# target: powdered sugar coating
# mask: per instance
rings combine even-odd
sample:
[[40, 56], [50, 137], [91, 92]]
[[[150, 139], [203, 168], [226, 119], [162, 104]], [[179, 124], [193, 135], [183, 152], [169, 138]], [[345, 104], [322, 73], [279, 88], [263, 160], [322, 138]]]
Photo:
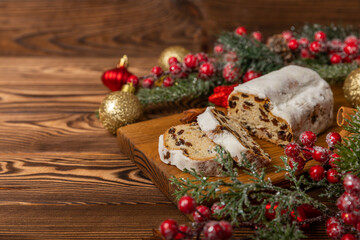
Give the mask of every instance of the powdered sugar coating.
[[[239, 92], [247, 94], [253, 94], [261, 98], [270, 100], [270, 110], [273, 115], [281, 118], [288, 122], [292, 129], [296, 139], [301, 133], [306, 130], [312, 131], [317, 134], [325, 130], [333, 122], [333, 104], [334, 106], [333, 94], [328, 83], [324, 80], [314, 71], [310, 69], [294, 65], [290, 65], [243, 84], [238, 85], [234, 90], [233, 93]], [[314, 121], [311, 116], [316, 116]], [[228, 97], [231, 98], [232, 94]]]

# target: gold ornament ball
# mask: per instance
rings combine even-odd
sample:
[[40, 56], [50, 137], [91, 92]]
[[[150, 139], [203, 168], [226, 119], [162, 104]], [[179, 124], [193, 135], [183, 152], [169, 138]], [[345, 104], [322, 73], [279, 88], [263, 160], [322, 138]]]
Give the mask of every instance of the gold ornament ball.
[[115, 91], [106, 96], [104, 100], [101, 103], [99, 110], [99, 118], [104, 127], [112, 134], [116, 134], [116, 130], [120, 127], [134, 122], [140, 118], [142, 114], [142, 106], [140, 102], [137, 97], [133, 94], [129, 92], [119, 91]]
[[183, 61], [184, 58], [189, 52], [190, 51], [181, 46], [172, 46], [163, 50], [159, 57], [158, 62], [159, 66], [165, 70], [166, 70], [169, 68], [168, 59], [171, 57], [176, 57], [179, 61]]
[[345, 80], [343, 87], [344, 95], [347, 100], [354, 106], [360, 106], [360, 68], [353, 70], [347, 77]]

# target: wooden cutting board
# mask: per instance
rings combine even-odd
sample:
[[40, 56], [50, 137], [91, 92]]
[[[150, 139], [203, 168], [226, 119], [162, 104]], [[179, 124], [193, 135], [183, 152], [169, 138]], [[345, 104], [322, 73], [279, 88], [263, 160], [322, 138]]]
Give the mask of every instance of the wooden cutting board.
[[[153, 182], [170, 200], [174, 201], [172, 194], [174, 190], [168, 179], [173, 176], [177, 177], [183, 177], [187, 178], [192, 176], [182, 172], [174, 166], [165, 164], [160, 160], [158, 152], [158, 140], [159, 136], [172, 126], [180, 124], [179, 120], [183, 114], [176, 114], [170, 116], [137, 123], [123, 127], [118, 129], [117, 134], [118, 143], [122, 151], [138, 166], [140, 170], [148, 176]], [[281, 184], [284, 180], [284, 173], [275, 173], [274, 165], [283, 166], [283, 162], [279, 157], [284, 155], [283, 148], [262, 140], [256, 139], [265, 152], [269, 153], [272, 159], [272, 163], [267, 168], [266, 172], [268, 177], [276, 184]], [[350, 106], [344, 98], [341, 86], [336, 85], [332, 87], [334, 94], [335, 101], [334, 112], [335, 117], [339, 106]], [[325, 139], [326, 134], [330, 131], [340, 131], [340, 128], [336, 126], [335, 119], [332, 127], [318, 137], [317, 145], [326, 146]], [[248, 175], [244, 174], [240, 174], [238, 178], [243, 182], [249, 182]], [[310, 161], [306, 165], [303, 171], [307, 171], [312, 166], [318, 163], [314, 161]], [[211, 177], [210, 180], [215, 180], [219, 177]]]

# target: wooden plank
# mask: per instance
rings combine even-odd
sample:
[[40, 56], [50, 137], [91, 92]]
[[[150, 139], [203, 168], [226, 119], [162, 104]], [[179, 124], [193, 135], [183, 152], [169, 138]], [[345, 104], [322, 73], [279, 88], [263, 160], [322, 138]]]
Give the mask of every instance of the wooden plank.
[[[192, 178], [190, 174], [185, 174], [174, 166], [165, 164], [161, 161], [158, 155], [158, 137], [165, 132], [164, 131], [172, 126], [180, 124], [179, 120], [182, 115], [179, 114], [143, 122], [119, 128], [117, 133], [119, 145], [122, 151], [130, 157], [134, 162], [154, 183], [170, 200], [174, 201], [173, 193], [175, 188], [169, 183], [169, 178], [173, 177], [180, 178]], [[266, 174], [267, 172], [266, 178], [270, 178], [274, 184], [280, 184], [284, 181], [284, 177], [283, 173], [275, 173], [276, 169], [272, 166], [283, 166], [280, 156], [284, 156], [283, 148], [267, 142], [257, 139], [257, 141], [265, 152], [269, 153], [272, 159], [271, 164], [267, 167]], [[335, 105], [334, 114], [336, 114], [337, 110], [345, 102], [341, 89], [336, 86], [333, 89], [335, 97]], [[333, 126], [325, 133], [321, 134], [318, 138], [317, 144], [321, 146], [326, 146], [325, 137], [328, 131], [339, 131], [340, 129], [334, 121]], [[316, 161], [311, 161], [306, 164], [303, 172], [307, 171], [312, 166], [318, 164]], [[248, 175], [244, 174], [240, 174], [238, 179], [243, 182], [249, 182]], [[220, 178], [212, 177], [208, 180], [213, 181]]]

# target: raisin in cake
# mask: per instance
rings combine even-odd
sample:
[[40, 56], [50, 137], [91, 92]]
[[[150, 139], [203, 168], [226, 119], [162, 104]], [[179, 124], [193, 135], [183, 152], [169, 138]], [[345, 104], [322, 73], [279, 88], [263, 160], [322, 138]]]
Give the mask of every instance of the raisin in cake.
[[207, 176], [214, 176], [218, 174], [218, 164], [213, 160], [218, 156], [215, 150], [216, 144], [202, 132], [197, 123], [192, 123], [190, 124], [185, 124], [172, 127], [159, 137], [159, 152], [160, 158], [164, 163], [174, 165], [181, 170], [188, 169], [188, 170], [192, 169]]
[[310, 69], [294, 65], [290, 65], [278, 70], [240, 85], [236, 87], [229, 97], [228, 115], [238, 120], [248, 129], [251, 134], [261, 138], [280, 145], [284, 145], [292, 141], [298, 141], [300, 134], [304, 131], [312, 131], [318, 134], [323, 131], [332, 124], [333, 118], [333, 104], [334, 106], [333, 94], [328, 83], [324, 80], [314, 71]]
[[206, 134], [209, 138], [229, 152], [233, 159], [241, 166], [243, 162], [245, 156], [248, 161], [254, 163], [257, 168], [262, 167], [269, 163], [271, 161], [269, 157], [252, 138], [247, 131], [240, 123], [228, 117], [221, 111], [217, 110], [213, 107], [208, 107], [204, 113], [198, 115], [197, 119], [199, 126]]

